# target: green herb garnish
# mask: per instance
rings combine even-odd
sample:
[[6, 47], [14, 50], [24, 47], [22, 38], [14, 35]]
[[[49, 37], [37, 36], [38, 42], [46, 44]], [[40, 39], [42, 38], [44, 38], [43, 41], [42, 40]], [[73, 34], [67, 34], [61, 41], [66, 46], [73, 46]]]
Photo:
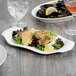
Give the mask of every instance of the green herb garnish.
[[13, 39], [15, 39], [17, 44], [22, 44], [22, 43], [21, 39], [17, 36]]
[[44, 36], [44, 40], [49, 40], [50, 38], [48, 36]]
[[56, 35], [55, 31], [51, 31], [53, 32], [50, 32], [50, 36], [54, 36], [57, 37], [57, 33]]
[[55, 31], [49, 32], [51, 31], [47, 31], [47, 32], [50, 36], [54, 36], [57, 37], [57, 33], [56, 35]]
[[53, 49], [59, 49], [64, 46], [64, 42], [59, 38], [55, 41], [57, 42], [53, 45], [51, 45], [55, 48]]
[[61, 48], [61, 44], [54, 43], [56, 44], [53, 45], [54, 49], [60, 49]]
[[38, 43], [37, 48], [40, 50], [44, 50], [45, 46], [43, 46], [39, 44]]

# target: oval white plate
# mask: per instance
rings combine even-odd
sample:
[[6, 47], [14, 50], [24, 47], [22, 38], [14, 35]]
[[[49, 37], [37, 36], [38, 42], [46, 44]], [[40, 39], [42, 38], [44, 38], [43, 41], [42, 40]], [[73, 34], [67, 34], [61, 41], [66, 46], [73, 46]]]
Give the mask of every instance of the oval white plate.
[[43, 22], [52, 23], [60, 22], [67, 21], [73, 19], [75, 15], [67, 16], [68, 17], [56, 18], [43, 18], [39, 17], [36, 15], [38, 11], [39, 10], [41, 5], [46, 4], [53, 3], [51, 2], [57, 1], [59, 0], [53, 0], [55, 1], [51, 1], [49, 2], [43, 3], [37, 6], [33, 9], [31, 13], [33, 17], [36, 17], [34, 18], [38, 19]]
[[57, 50], [53, 50], [52, 52], [45, 52], [37, 49], [37, 48], [29, 46], [17, 44], [13, 38], [12, 37], [12, 32], [16, 30], [21, 29], [20, 27], [14, 27], [10, 28], [6, 30], [2, 33], [2, 36], [6, 39], [7, 43], [13, 46], [24, 48], [31, 50], [37, 53], [44, 54], [50, 54], [57, 53], [61, 53], [69, 51], [74, 47], [75, 43], [72, 41], [62, 37], [58, 35], [58, 37], [62, 39], [64, 41], [64, 45], [61, 49]]
[[2, 65], [6, 59], [7, 55], [7, 53], [5, 49], [1, 44], [0, 46], [0, 65]]

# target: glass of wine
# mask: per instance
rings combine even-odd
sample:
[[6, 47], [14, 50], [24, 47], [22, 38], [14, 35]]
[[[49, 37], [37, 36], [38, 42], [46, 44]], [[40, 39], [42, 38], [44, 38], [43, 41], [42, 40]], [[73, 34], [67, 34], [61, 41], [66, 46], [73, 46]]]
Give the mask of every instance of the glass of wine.
[[76, 35], [76, 0], [66, 0], [65, 5], [68, 10], [73, 14], [74, 14], [74, 16], [72, 20], [68, 21], [66, 21], [67, 25], [66, 23], [65, 32], [65, 33], [71, 35]]
[[22, 26], [20, 27], [24, 26], [25, 28], [26, 24], [25, 22], [20, 22], [21, 19], [25, 16], [28, 11], [30, 4], [30, 0], [8, 0], [7, 3], [8, 10], [10, 14], [13, 18], [13, 20], [10, 25], [11, 26]]

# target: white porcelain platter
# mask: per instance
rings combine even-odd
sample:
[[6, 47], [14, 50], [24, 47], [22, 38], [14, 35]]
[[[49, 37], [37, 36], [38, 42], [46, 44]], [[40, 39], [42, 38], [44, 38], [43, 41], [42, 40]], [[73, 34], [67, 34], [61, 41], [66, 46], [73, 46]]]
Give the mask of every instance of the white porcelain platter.
[[21, 29], [20, 27], [14, 27], [10, 28], [6, 30], [2, 33], [3, 38], [4, 37], [8, 44], [14, 46], [23, 48], [28, 49], [30, 50], [28, 51], [32, 51], [40, 54], [49, 54], [58, 53], [62, 53], [72, 50], [72, 48], [73, 48], [75, 44], [74, 41], [69, 40], [63, 37], [58, 35], [58, 37], [62, 39], [64, 41], [64, 45], [61, 49], [57, 50], [54, 50], [50, 52], [45, 52], [37, 49], [37, 48], [29, 46], [17, 44], [13, 38], [12, 37], [12, 32], [16, 30]]

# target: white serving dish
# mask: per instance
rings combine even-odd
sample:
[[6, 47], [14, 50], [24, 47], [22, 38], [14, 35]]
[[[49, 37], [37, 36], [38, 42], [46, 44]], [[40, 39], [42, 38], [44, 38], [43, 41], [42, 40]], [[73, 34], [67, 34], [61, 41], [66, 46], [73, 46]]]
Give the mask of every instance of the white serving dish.
[[37, 6], [33, 9], [31, 13], [33, 17], [34, 17], [39, 20], [43, 22], [51, 23], [62, 22], [67, 21], [73, 19], [75, 15], [67, 16], [68, 17], [56, 18], [43, 18], [39, 17], [36, 15], [38, 10], [39, 10], [41, 5], [46, 4], [53, 3], [51, 2], [57, 1], [59, 0], [54, 0], [49, 2], [43, 3]]
[[12, 37], [12, 32], [16, 30], [21, 29], [20, 27], [13, 27], [11, 28], [10, 28], [6, 30], [2, 33], [3, 38], [4, 37], [8, 44], [10, 44], [10, 45], [23, 48], [28, 49], [34, 52], [41, 54], [49, 54], [58, 53], [62, 53], [72, 50], [72, 48], [73, 48], [75, 44], [74, 41], [69, 40], [63, 37], [58, 35], [58, 37], [62, 39], [64, 41], [64, 45], [61, 49], [57, 50], [54, 50], [50, 52], [45, 52], [37, 49], [37, 48], [29, 46], [17, 44], [13, 38]]

